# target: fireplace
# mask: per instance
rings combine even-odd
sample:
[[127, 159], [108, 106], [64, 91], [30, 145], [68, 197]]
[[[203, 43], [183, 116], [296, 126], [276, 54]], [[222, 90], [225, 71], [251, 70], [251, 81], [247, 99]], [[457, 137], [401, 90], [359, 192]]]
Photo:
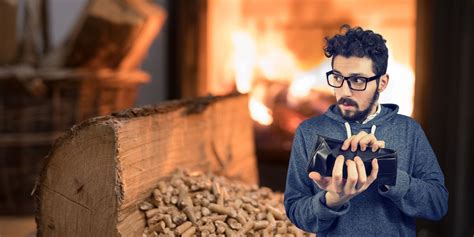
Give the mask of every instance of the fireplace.
[[[170, 6], [171, 15], [175, 17], [170, 20], [171, 46], [171, 76], [174, 80], [170, 83], [172, 95], [178, 98], [200, 96], [209, 94], [224, 95], [237, 91], [250, 94], [249, 107], [254, 123], [256, 148], [260, 166], [270, 164], [273, 168], [279, 163], [282, 167], [281, 172], [285, 173], [294, 132], [299, 123], [310, 117], [324, 113], [335, 100], [332, 89], [326, 85], [325, 72], [331, 69], [330, 60], [323, 55], [324, 37], [338, 33], [341, 24], [347, 24], [373, 30], [383, 35], [389, 48], [389, 64], [388, 71], [391, 82], [380, 98], [381, 103], [397, 103], [400, 107], [400, 113], [410, 116], [413, 112], [415, 53], [416, 1], [410, 0], [383, 2], [371, 0], [356, 1], [342, 0], [333, 1], [323, 0], [200, 0], [196, 1], [174, 1]], [[272, 188], [283, 189], [284, 176], [279, 185]]]

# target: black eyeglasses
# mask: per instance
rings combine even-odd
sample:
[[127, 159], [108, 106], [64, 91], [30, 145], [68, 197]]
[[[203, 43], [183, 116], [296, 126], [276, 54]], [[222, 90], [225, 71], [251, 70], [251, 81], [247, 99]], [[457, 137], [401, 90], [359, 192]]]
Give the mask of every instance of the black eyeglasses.
[[332, 87], [336, 88], [340, 88], [342, 87], [345, 80], [347, 80], [350, 89], [357, 91], [363, 91], [366, 89], [368, 81], [369, 82], [378, 79], [378, 78], [383, 75], [376, 75], [372, 77], [366, 78], [368, 77], [357, 76], [345, 77], [339, 74], [337, 74], [333, 71], [331, 70], [326, 73], [327, 79], [328, 84]]

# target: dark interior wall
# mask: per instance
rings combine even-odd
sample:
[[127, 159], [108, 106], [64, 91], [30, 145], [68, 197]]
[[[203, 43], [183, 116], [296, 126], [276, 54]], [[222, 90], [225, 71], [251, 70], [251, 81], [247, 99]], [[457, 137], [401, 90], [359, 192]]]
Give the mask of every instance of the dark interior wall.
[[177, 99], [203, 96], [207, 94], [205, 77], [206, 69], [206, 62], [207, 8], [207, 0], [170, 0], [168, 9], [169, 17], [169, 28], [168, 37], [169, 41], [168, 62], [169, 62], [168, 99]]
[[471, 97], [471, 91], [474, 86], [473, 80], [474, 70], [473, 57], [474, 53], [472, 44], [473, 36], [473, 28], [474, 1], [470, 0], [447, 1], [441, 0], [418, 0], [417, 13], [417, 29], [416, 90], [415, 107], [419, 113], [415, 114], [415, 118], [420, 121], [438, 157], [439, 162], [445, 175], [445, 182], [449, 192], [449, 209], [448, 214], [442, 221], [437, 223], [424, 221], [420, 222], [419, 229], [428, 228], [425, 232], [428, 236], [472, 236], [474, 232], [473, 214], [474, 212], [473, 205], [470, 200], [474, 199], [472, 192], [473, 177], [472, 173], [473, 167], [472, 155], [474, 151], [473, 126], [473, 114], [474, 108]]

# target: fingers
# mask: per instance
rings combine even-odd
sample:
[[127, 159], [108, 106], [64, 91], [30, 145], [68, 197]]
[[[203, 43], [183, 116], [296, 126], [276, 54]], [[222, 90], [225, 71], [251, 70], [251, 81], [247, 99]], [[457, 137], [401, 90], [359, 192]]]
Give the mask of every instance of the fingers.
[[352, 136], [344, 141], [344, 142], [341, 148], [342, 150], [346, 150], [350, 147], [352, 152], [355, 152], [359, 146], [361, 151], [365, 151], [370, 145], [372, 147], [372, 151], [374, 152], [381, 148], [385, 148], [385, 143], [386, 142], [377, 140], [377, 139], [374, 134], [367, 134], [367, 132], [363, 131], [362, 130], [359, 134]]
[[360, 144], [360, 149], [361, 151], [365, 151], [368, 146], [371, 145], [375, 144], [377, 141], [377, 140], [374, 134], [368, 134], [366, 135], [360, 139], [359, 146]]
[[369, 135], [365, 132], [363, 131], [358, 134], [356, 135], [355, 136], [351, 141], [351, 151], [354, 152], [357, 150], [359, 144], [361, 139], [366, 136]]
[[356, 163], [358, 175], [358, 179], [356, 187], [356, 190], [359, 190], [364, 187], [367, 182], [367, 175], [365, 170], [365, 166], [361, 158], [357, 156], [354, 159], [355, 163]]
[[385, 142], [383, 141], [376, 141], [372, 146], [372, 151], [374, 152], [378, 150], [380, 148], [384, 148], [385, 146]]
[[351, 151], [355, 152], [357, 149], [360, 141], [364, 136], [368, 135], [367, 132], [363, 131], [360, 132], [360, 133], [345, 140], [341, 148], [342, 150], [346, 150], [350, 147], [351, 147]]
[[340, 155], [336, 158], [332, 173], [332, 183], [331, 181], [333, 188], [332, 186], [333, 191], [337, 193], [341, 193], [342, 191], [343, 174], [344, 156]]
[[350, 195], [354, 195], [356, 192], [356, 190], [355, 190], [358, 179], [358, 172], [356, 167], [356, 163], [352, 160], [347, 160], [346, 162], [347, 168], [347, 172], [348, 174], [346, 183], [344, 187], [344, 193]]
[[325, 177], [321, 176], [318, 172], [311, 172], [310, 171], [309, 176], [317, 185], [320, 189], [325, 190], [326, 190], [329, 184], [330, 178]]
[[370, 186], [370, 184], [376, 180], [378, 174], [379, 168], [377, 159], [373, 159], [371, 165], [372, 163], [372, 170], [370, 175], [367, 179], [367, 181], [366, 186]]
[[326, 186], [328, 183], [328, 178], [326, 177], [321, 176], [318, 172], [311, 172], [310, 171], [309, 176], [312, 180], [318, 184], [322, 184], [322, 186]]
[[353, 136], [352, 136], [348, 138], [343, 142], [343, 144], [341, 148], [343, 150], [347, 150], [349, 147], [353, 138], [355, 137]]
[[[321, 176], [318, 172], [310, 172], [309, 176], [317, 185], [320, 189], [329, 191], [340, 194], [343, 193], [350, 196], [356, 195], [362, 191], [366, 190], [377, 178], [379, 168], [377, 159], [372, 159], [372, 170], [370, 176], [367, 177], [364, 164], [361, 158], [357, 156], [352, 160], [348, 160], [344, 162], [344, 156], [341, 155], [336, 158], [332, 173], [332, 177], [325, 177]], [[347, 167], [347, 179], [343, 179], [343, 167], [345, 164]]]
[[319, 181], [323, 178], [322, 177], [318, 172], [313, 172], [315, 171], [309, 173], [309, 177], [315, 181]]

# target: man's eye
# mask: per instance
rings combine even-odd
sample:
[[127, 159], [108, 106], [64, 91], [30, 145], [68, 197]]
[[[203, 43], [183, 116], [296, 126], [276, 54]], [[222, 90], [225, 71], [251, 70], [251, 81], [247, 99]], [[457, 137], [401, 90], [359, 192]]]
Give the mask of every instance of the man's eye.
[[350, 79], [352, 83], [355, 83], [362, 84], [366, 82], [365, 78], [352, 78]]

